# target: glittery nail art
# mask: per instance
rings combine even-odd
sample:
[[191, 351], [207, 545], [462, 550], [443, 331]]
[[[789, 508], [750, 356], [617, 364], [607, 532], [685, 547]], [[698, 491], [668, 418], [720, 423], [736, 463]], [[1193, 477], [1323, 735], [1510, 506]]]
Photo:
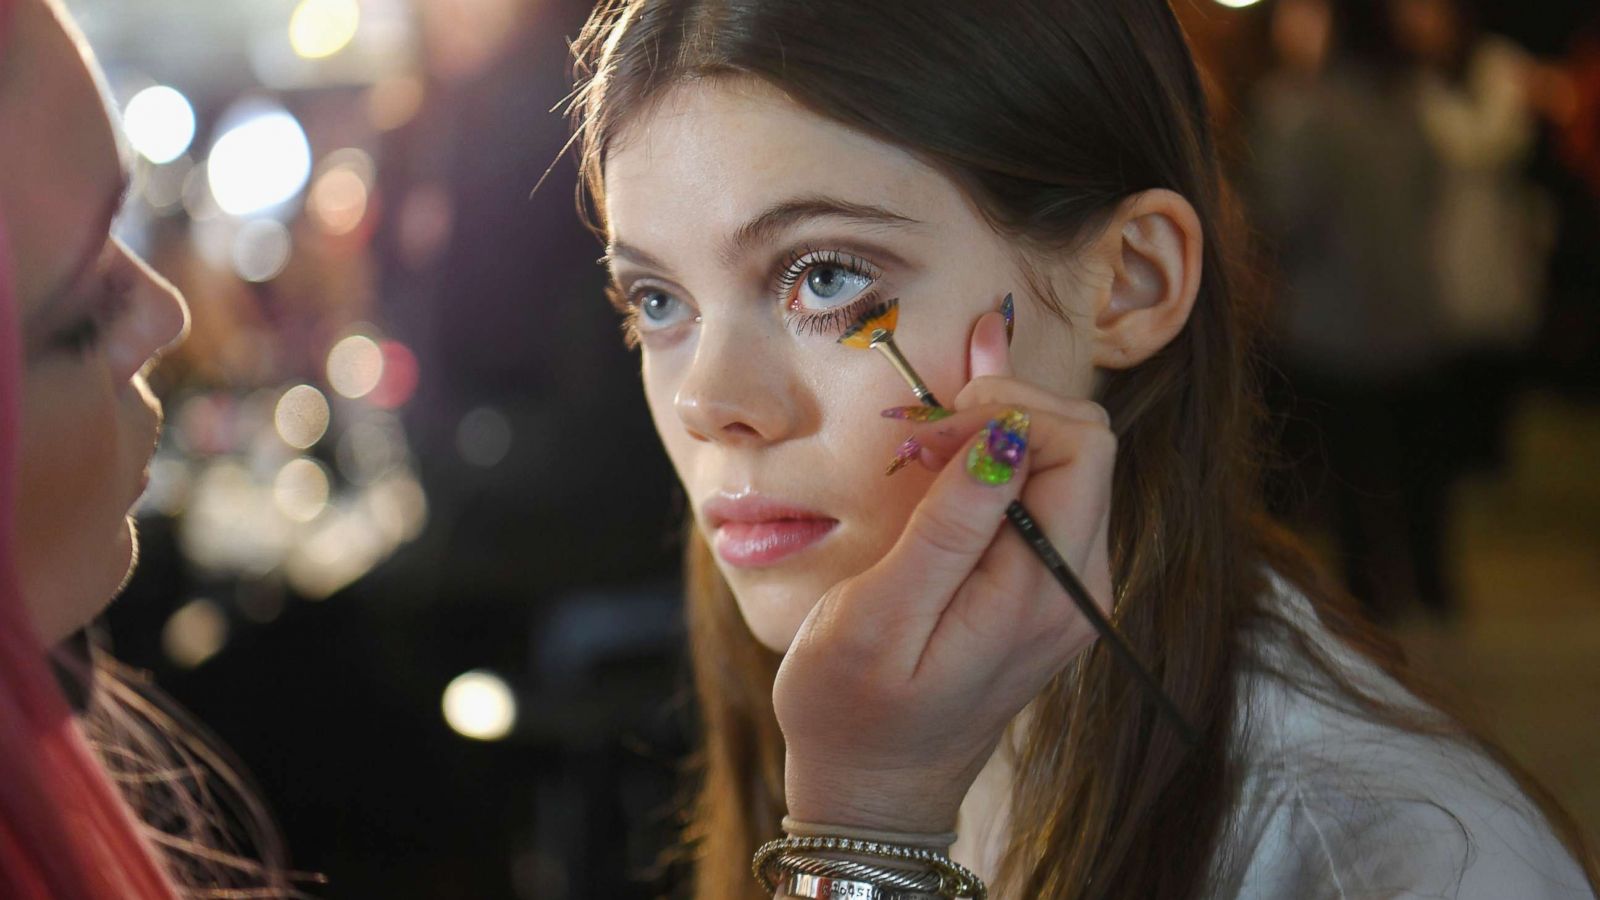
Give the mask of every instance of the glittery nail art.
[[953, 411], [945, 407], [918, 405], [914, 406], [893, 407], [881, 411], [881, 417], [916, 422], [935, 422], [954, 415]]
[[1008, 292], [1002, 302], [1000, 309], [1004, 319], [1006, 336], [1008, 345], [1012, 342], [1015, 318], [1014, 302], [1012, 293]]
[[1011, 480], [1025, 453], [1029, 419], [1026, 413], [1013, 409], [989, 421], [983, 434], [970, 450], [966, 462], [969, 473], [980, 482], [992, 485], [1003, 485]]
[[901, 445], [885, 470], [885, 476], [891, 476], [909, 465], [917, 459], [921, 451], [922, 447], [915, 437], [908, 437]]

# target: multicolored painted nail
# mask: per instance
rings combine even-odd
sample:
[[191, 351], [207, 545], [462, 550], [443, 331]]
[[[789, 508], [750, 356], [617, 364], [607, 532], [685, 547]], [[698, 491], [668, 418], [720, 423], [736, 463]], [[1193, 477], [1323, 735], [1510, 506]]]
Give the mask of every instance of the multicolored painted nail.
[[916, 461], [921, 451], [922, 447], [915, 437], [908, 437], [900, 446], [895, 455], [891, 460], [885, 471], [885, 476], [891, 476]]
[[1030, 423], [1028, 415], [1020, 410], [1012, 409], [989, 421], [984, 432], [970, 450], [966, 462], [967, 470], [979, 482], [991, 485], [1003, 485], [1011, 480], [1022, 460], [1027, 446], [1027, 435]]
[[948, 408], [922, 405], [894, 407], [881, 411], [881, 416], [885, 418], [916, 422], [935, 422], [951, 416], [955, 413]]
[[1001, 304], [1000, 310], [1004, 319], [1006, 336], [1008, 345], [1012, 342], [1015, 318], [1014, 302], [1012, 293], [1008, 292]]

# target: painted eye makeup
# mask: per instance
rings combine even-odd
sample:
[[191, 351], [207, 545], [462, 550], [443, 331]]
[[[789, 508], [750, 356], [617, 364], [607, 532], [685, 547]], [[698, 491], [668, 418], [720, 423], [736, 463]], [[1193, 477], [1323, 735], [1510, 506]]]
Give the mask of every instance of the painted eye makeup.
[[[882, 276], [875, 265], [848, 252], [805, 246], [789, 252], [779, 265], [774, 286], [787, 326], [802, 336], [839, 333], [878, 298], [873, 288]], [[698, 320], [698, 314], [689, 304], [664, 289], [645, 286], [630, 289], [614, 282], [605, 287], [607, 298], [624, 318], [622, 328], [627, 346], [633, 349], [652, 334], [665, 333], [691, 319]]]
[[842, 331], [857, 315], [875, 300], [877, 294], [872, 289], [881, 276], [873, 264], [851, 254], [838, 251], [804, 248], [791, 254], [778, 280], [788, 325], [799, 334], [830, 334]]

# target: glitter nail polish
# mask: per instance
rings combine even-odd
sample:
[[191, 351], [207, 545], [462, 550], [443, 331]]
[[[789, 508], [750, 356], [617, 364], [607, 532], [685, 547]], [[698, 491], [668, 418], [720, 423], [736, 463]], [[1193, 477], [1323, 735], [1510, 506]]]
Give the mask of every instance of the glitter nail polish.
[[1014, 327], [1015, 316], [1013, 295], [1009, 291], [1002, 302], [1000, 309], [1004, 319], [1006, 336], [1008, 345], [1012, 342]]
[[881, 411], [881, 416], [885, 418], [916, 422], [935, 422], [949, 417], [955, 413], [945, 407], [918, 405], [910, 406], [893, 407]]
[[969, 473], [982, 484], [1003, 485], [1011, 480], [1026, 451], [1029, 419], [1026, 413], [1013, 409], [990, 421], [979, 439], [969, 451], [966, 463]]
[[885, 476], [890, 476], [909, 465], [917, 459], [921, 451], [922, 447], [915, 437], [908, 437], [901, 445], [885, 470]]

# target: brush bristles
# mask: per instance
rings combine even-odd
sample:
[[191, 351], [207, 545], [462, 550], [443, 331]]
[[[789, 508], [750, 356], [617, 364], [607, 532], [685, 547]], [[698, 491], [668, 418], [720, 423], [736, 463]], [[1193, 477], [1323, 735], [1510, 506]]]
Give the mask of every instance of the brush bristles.
[[881, 331], [892, 335], [897, 325], [898, 313], [898, 298], [891, 298], [873, 306], [863, 313], [838, 339], [838, 343], [851, 347], [865, 349], [871, 347], [874, 336]]

